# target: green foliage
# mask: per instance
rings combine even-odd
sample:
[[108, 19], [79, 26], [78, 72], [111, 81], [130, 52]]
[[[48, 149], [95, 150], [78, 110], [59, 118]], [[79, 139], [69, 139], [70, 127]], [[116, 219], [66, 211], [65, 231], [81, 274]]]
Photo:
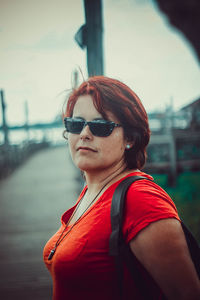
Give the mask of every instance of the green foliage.
[[200, 244], [200, 172], [196, 172], [194, 173], [190, 172], [186, 172], [181, 174], [177, 178], [177, 182], [175, 187], [169, 187], [167, 184], [167, 175], [163, 174], [157, 174], [153, 175], [155, 182], [165, 189], [170, 196], [173, 200], [176, 205], [180, 217], [192, 232]]

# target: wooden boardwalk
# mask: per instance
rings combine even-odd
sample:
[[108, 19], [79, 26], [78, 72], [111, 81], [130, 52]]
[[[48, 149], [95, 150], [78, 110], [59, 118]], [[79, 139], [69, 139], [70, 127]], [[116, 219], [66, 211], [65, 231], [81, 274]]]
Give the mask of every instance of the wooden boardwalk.
[[64, 147], [52, 148], [40, 151], [29, 159], [25, 164], [18, 169], [8, 178], [0, 182], [0, 236], [1, 240], [0, 253], [0, 298], [3, 300], [47, 300], [52, 298], [51, 279], [42, 259], [43, 248], [46, 242], [57, 229], [60, 225], [60, 218], [63, 212], [75, 203], [77, 196], [79, 184], [76, 179], [78, 172], [74, 167], [70, 159], [67, 146]]

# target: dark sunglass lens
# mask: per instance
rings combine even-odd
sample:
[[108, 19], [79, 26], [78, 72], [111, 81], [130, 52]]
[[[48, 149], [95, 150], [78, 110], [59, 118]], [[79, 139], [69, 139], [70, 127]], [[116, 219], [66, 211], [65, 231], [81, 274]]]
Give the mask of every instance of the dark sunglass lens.
[[66, 124], [66, 128], [68, 132], [78, 134], [82, 131], [84, 125], [84, 121], [78, 120], [76, 120], [68, 119], [65, 124]]
[[90, 129], [93, 135], [99, 136], [100, 137], [104, 137], [109, 136], [112, 132], [114, 127], [114, 123], [108, 122], [91, 122]]
[[84, 120], [69, 118], [65, 118], [64, 121], [65, 121], [65, 125], [67, 132], [73, 133], [76, 134], [80, 134], [86, 124], [88, 124], [91, 131], [94, 136], [104, 137], [109, 136], [112, 132], [115, 126], [115, 123], [110, 121], [102, 120], [93, 121], [89, 122], [85, 122]]

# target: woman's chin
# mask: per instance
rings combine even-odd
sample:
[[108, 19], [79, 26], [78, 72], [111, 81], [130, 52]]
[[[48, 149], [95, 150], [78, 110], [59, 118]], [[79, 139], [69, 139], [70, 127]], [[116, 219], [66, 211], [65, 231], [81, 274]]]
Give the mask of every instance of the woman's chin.
[[87, 171], [91, 169], [94, 169], [94, 164], [86, 162], [82, 162], [78, 161], [80, 162], [75, 163], [77, 167], [78, 168], [82, 171]]

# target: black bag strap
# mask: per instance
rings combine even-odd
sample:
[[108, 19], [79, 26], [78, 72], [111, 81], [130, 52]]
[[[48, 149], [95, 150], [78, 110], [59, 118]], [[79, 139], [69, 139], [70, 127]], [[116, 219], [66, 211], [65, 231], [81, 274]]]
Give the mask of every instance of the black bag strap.
[[[120, 182], [115, 191], [113, 197], [111, 207], [111, 222], [112, 232], [110, 236], [109, 245], [109, 254], [115, 257], [115, 260], [118, 278], [118, 284], [120, 288], [120, 293], [121, 299], [123, 294], [123, 261], [124, 261], [144, 299], [152, 299], [148, 287], [144, 287], [144, 281], [141, 272], [138, 268], [138, 260], [132, 252], [129, 247], [125, 242], [123, 236], [122, 228], [123, 224], [123, 216], [126, 194], [128, 189], [131, 184], [138, 180], [151, 180], [143, 176], [132, 176], [127, 178]], [[185, 235], [189, 250], [194, 264], [199, 277], [200, 279], [200, 249], [197, 242], [190, 231], [189, 231], [182, 221], [181, 223], [182, 227]]]
[[119, 255], [119, 241], [121, 241], [123, 237], [122, 231], [123, 219], [123, 213], [124, 209], [126, 192], [131, 184], [138, 180], [146, 179], [148, 180], [146, 177], [142, 176], [130, 176], [132, 177], [128, 177], [122, 181], [120, 183], [115, 190], [112, 200], [111, 207], [111, 222], [112, 232], [110, 237], [109, 246], [109, 251], [110, 255], [114, 256]]
[[112, 232], [110, 236], [109, 245], [109, 254], [115, 257], [115, 262], [117, 273], [119, 291], [121, 300], [123, 296], [123, 262], [124, 260], [140, 292], [144, 299], [148, 299], [151, 300], [151, 294], [146, 287], [145, 289], [143, 283], [143, 278], [141, 273], [136, 266], [136, 258], [133, 254], [129, 248], [125, 243], [123, 239], [122, 227], [123, 223], [123, 215], [124, 207], [125, 203], [126, 193], [128, 189], [131, 184], [138, 180], [147, 179], [146, 177], [138, 176], [131, 176], [122, 181], [117, 187], [114, 193], [111, 206], [111, 222]]

